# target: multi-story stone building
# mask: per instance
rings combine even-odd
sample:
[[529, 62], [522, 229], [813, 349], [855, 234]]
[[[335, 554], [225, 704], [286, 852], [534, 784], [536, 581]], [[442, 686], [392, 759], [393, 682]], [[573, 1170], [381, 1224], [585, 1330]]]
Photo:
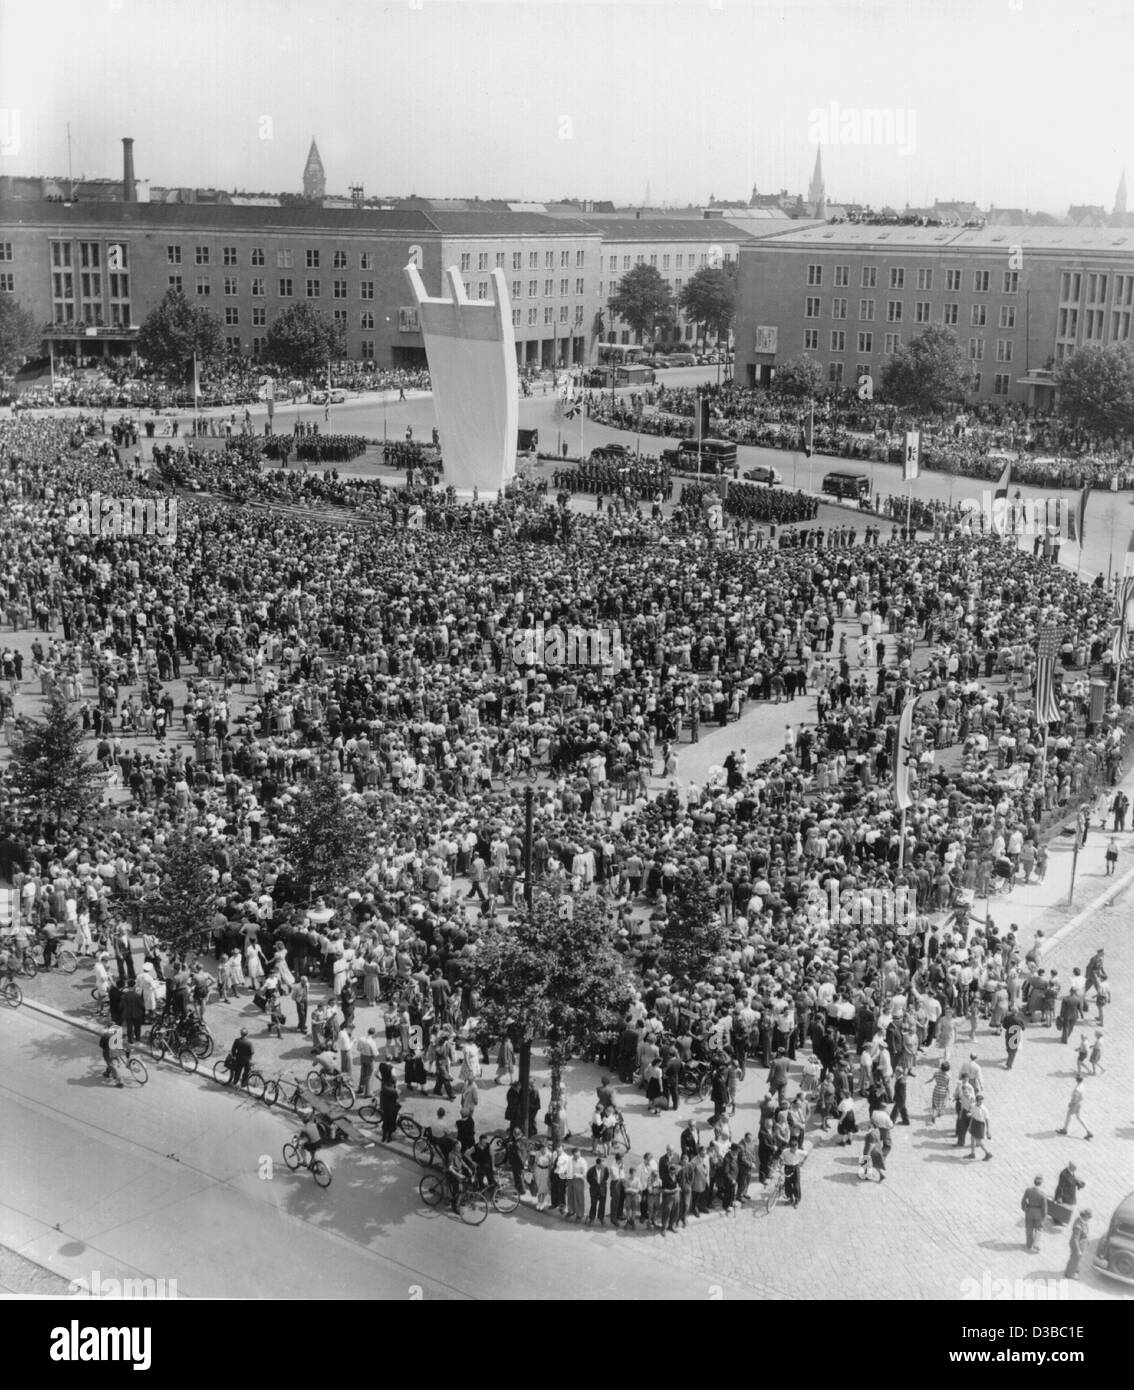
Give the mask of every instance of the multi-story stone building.
[[933, 324], [953, 331], [973, 370], [973, 399], [1017, 400], [1045, 410], [1054, 402], [1053, 368], [1078, 347], [1128, 341], [1134, 309], [1134, 229], [992, 226], [980, 228], [830, 223], [784, 232], [740, 244], [736, 338], [736, 376], [743, 383], [770, 384], [778, 363], [805, 353], [819, 361], [828, 387], [853, 386], [867, 375], [877, 384], [889, 355]]

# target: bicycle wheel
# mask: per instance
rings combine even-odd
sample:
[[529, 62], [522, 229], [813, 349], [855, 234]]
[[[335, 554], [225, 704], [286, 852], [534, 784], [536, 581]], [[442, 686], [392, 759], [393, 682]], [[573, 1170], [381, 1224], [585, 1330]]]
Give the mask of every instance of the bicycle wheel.
[[156, 1039], [151, 1035], [149, 1046], [153, 1060], [159, 1063], [164, 1061], [170, 1050], [168, 1038], [163, 1034], [159, 1034]]
[[612, 1147], [622, 1145], [626, 1153], [630, 1152], [631, 1147], [631, 1143], [627, 1128], [624, 1123], [620, 1123], [615, 1130], [612, 1139]]
[[426, 1137], [422, 1136], [414, 1141], [412, 1151], [413, 1157], [420, 1165], [428, 1167], [435, 1166], [435, 1151], [431, 1142]]
[[29, 951], [25, 953], [20, 966], [21, 973], [25, 974], [29, 978], [35, 978], [38, 972], [39, 966], [33, 954]]
[[462, 1221], [466, 1224], [477, 1226], [481, 1224], [486, 1220], [488, 1213], [488, 1204], [483, 1194], [469, 1190], [465, 1190], [458, 1199], [458, 1213]]
[[[159, 1049], [163, 1052], [168, 1050], [169, 1031], [160, 1023], [152, 1027], [149, 1035], [148, 1044], [152, 1053], [156, 1056]], [[95, 992], [91, 991], [93, 997]]]
[[56, 953], [55, 960], [58, 967], [65, 973], [69, 975], [75, 973], [78, 963], [77, 957], [71, 949], [63, 948]]
[[291, 1106], [298, 1117], [305, 1122], [310, 1121], [316, 1113], [315, 1106], [303, 1098], [301, 1089], [297, 1086], [291, 1101]]
[[300, 1166], [301, 1161], [298, 1148], [295, 1143], [289, 1142], [283, 1146], [282, 1153], [285, 1163], [289, 1170], [296, 1171]]
[[496, 1185], [491, 1191], [491, 1198], [493, 1205], [497, 1211], [503, 1214], [510, 1214], [515, 1211], [520, 1203], [520, 1197], [509, 1174], [506, 1178], [502, 1177], [498, 1178]]
[[360, 1107], [358, 1114], [359, 1119], [365, 1123], [374, 1126], [378, 1126], [381, 1122], [381, 1117], [380, 1110], [377, 1104], [372, 1102]]
[[216, 1061], [212, 1069], [212, 1074], [214, 1079], [218, 1084], [225, 1085], [230, 1085], [232, 1078], [232, 1072], [227, 1058]]
[[447, 1196], [445, 1179], [441, 1175], [435, 1174], [428, 1174], [419, 1181], [419, 1193], [424, 1204], [433, 1208], [441, 1206]]
[[343, 1106], [345, 1110], [351, 1110], [355, 1104], [356, 1096], [352, 1083], [341, 1078], [334, 1088], [334, 1099]]
[[249, 1093], [255, 1100], [262, 1100], [265, 1092], [265, 1082], [262, 1074], [256, 1071], [251, 1071], [248, 1076], [246, 1085]]
[[262, 1098], [266, 1106], [271, 1107], [277, 1103], [279, 1099], [279, 1087], [278, 1082], [274, 1081], [266, 1083]]
[[397, 1127], [405, 1137], [412, 1142], [421, 1137], [423, 1132], [422, 1127], [411, 1115], [405, 1114], [398, 1117]]
[[327, 1188], [331, 1184], [332, 1176], [329, 1167], [321, 1160], [315, 1157], [311, 1164], [311, 1172], [315, 1182], [320, 1188]]
[[322, 1095], [325, 1089], [325, 1080], [322, 1072], [313, 1069], [308, 1075], [307, 1080], [307, 1088], [314, 1096]]
[[707, 1073], [702, 1075], [699, 1081], [696, 1094], [699, 1100], [703, 1101], [710, 1095], [712, 1081], [711, 1076]]
[[3, 996], [6, 1002], [13, 1008], [19, 1007], [22, 1003], [22, 992], [17, 984], [13, 981], [5, 981], [3, 987]]
[[204, 1028], [196, 1028], [186, 1036], [187, 1045], [191, 1047], [200, 1060], [205, 1060], [212, 1054], [215, 1045], [211, 1034]]
[[136, 1081], [138, 1085], [143, 1086], [148, 1082], [148, 1072], [144, 1064], [139, 1058], [132, 1057], [127, 1060], [127, 1068], [132, 1078]]
[[199, 1063], [197, 1056], [188, 1048], [182, 1048], [177, 1055], [178, 1066], [187, 1074], [195, 1074], [198, 1069]]
[[773, 1177], [770, 1181], [768, 1190], [764, 1198], [766, 1214], [770, 1214], [778, 1202], [783, 1190], [783, 1177]]

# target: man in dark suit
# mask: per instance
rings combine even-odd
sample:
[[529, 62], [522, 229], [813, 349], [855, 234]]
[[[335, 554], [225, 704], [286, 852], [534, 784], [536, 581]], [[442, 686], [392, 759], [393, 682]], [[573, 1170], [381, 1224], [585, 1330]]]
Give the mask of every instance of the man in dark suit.
[[595, 1155], [586, 1175], [589, 1194], [589, 1213], [585, 1224], [591, 1225], [597, 1216], [600, 1225], [605, 1225], [605, 1216], [610, 1177], [604, 1154], [600, 1152]]
[[1025, 1224], [1026, 1249], [1030, 1252], [1039, 1253], [1039, 1235], [1047, 1208], [1047, 1198], [1042, 1189], [1043, 1179], [1038, 1175], [1033, 1178], [1033, 1184], [1027, 1188], [1021, 1200], [1021, 1208], [1024, 1212]]

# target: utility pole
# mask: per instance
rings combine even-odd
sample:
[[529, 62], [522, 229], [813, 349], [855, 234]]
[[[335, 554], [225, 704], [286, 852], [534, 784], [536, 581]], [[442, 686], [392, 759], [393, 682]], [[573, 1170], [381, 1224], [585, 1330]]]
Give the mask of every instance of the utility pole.
[[[521, 1093], [521, 1118], [520, 1125], [523, 1143], [526, 1151], [530, 1125], [530, 1107], [532, 1039], [525, 1033], [521, 1034], [519, 1052], [519, 1082]], [[525, 790], [524, 880], [524, 894], [525, 908], [530, 922], [533, 906], [532, 862], [533, 842], [534, 789], [529, 785]]]

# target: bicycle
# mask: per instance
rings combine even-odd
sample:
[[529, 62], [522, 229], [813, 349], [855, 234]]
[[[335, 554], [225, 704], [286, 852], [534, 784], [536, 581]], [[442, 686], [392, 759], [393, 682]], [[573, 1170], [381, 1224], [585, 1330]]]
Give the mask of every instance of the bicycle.
[[[488, 1199], [473, 1187], [471, 1177], [462, 1178], [456, 1201], [458, 1215], [464, 1224], [481, 1225], [488, 1215]], [[448, 1175], [432, 1173], [424, 1176], [419, 1183], [419, 1193], [424, 1204], [433, 1208], [438, 1208], [451, 1199]]]
[[341, 1073], [327, 1075], [318, 1070], [312, 1070], [307, 1076], [307, 1087], [313, 1096], [320, 1096], [328, 1092], [332, 1100], [349, 1110], [353, 1108], [356, 1098], [354, 1089], [348, 1078]]
[[[232, 1086], [235, 1073], [238, 1069], [238, 1065], [230, 1055], [215, 1062], [212, 1072], [214, 1081], [223, 1086]], [[249, 1071], [246, 1081], [242, 1085], [255, 1100], [263, 1099], [266, 1089], [266, 1083], [261, 1073], [254, 1069]]]
[[23, 1002], [22, 991], [14, 979], [9, 978], [0, 982], [0, 997], [13, 1008], [18, 1008]]
[[105, 1017], [108, 1007], [108, 994], [106, 990], [96, 986], [90, 990], [90, 996], [94, 1003], [94, 1015], [96, 1019], [101, 1019]]
[[412, 1155], [415, 1160], [424, 1167], [445, 1166], [450, 1148], [457, 1141], [449, 1139], [444, 1146], [435, 1139], [431, 1128], [427, 1126], [413, 1142]]
[[329, 1167], [308, 1148], [303, 1133], [297, 1133], [283, 1148], [282, 1152], [285, 1163], [289, 1170], [296, 1171], [301, 1167], [307, 1168], [311, 1173], [316, 1185], [322, 1188], [329, 1187], [332, 1177]]
[[198, 1071], [199, 1060], [196, 1054], [187, 1046], [177, 1044], [176, 1040], [163, 1034], [155, 1041], [151, 1033], [150, 1048], [153, 1059], [159, 1063], [165, 1060], [167, 1056], [173, 1056], [181, 1070], [191, 1075]]
[[206, 1025], [194, 1015], [186, 1015], [176, 1019], [164, 1017], [152, 1026], [149, 1038], [150, 1051], [156, 1056], [157, 1050], [163, 1047], [167, 1050], [188, 1046], [201, 1061], [207, 1059], [215, 1050], [215, 1040]]
[[120, 1084], [125, 1084], [126, 1079], [133, 1080], [139, 1086], [144, 1086], [148, 1081], [148, 1072], [142, 1060], [127, 1054], [113, 1056], [110, 1061], [110, 1069]]
[[262, 1099], [267, 1106], [281, 1104], [292, 1111], [305, 1122], [310, 1120], [315, 1113], [315, 1107], [304, 1098], [303, 1084], [294, 1077], [280, 1073], [277, 1078], [267, 1083]]
[[29, 945], [21, 952], [13, 949], [11, 953], [12, 967], [16, 972], [29, 978], [35, 978], [38, 973], [39, 965], [35, 956], [33, 947]]
[[778, 1203], [784, 1191], [785, 1181], [785, 1172], [782, 1160], [776, 1159], [770, 1168], [768, 1180], [763, 1197], [766, 1214], [770, 1214]]
[[596, 1152], [600, 1145], [605, 1146], [608, 1150], [620, 1145], [625, 1152], [630, 1152], [632, 1146], [624, 1118], [620, 1115], [616, 1123], [612, 1126], [606, 1126], [598, 1136], [594, 1136], [592, 1142], [592, 1153]]

